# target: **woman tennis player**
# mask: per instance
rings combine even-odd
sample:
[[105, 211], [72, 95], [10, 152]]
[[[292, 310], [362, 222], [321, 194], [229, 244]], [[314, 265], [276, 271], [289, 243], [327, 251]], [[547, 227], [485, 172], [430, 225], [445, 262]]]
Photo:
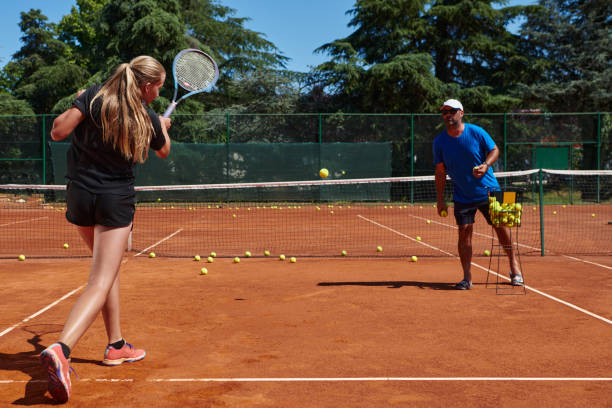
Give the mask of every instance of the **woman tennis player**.
[[48, 373], [48, 390], [57, 402], [67, 402], [71, 392], [69, 353], [102, 310], [109, 343], [104, 354], [103, 364], [112, 366], [144, 359], [145, 351], [134, 347], [123, 339], [120, 326], [119, 269], [131, 229], [135, 208], [135, 199], [133, 165], [146, 160], [150, 146], [159, 158], [166, 158], [170, 151], [170, 140], [167, 131], [170, 127], [170, 119], [159, 116], [147, 105], [157, 98], [166, 78], [164, 67], [155, 59], [148, 56], [138, 56], [128, 63], [121, 64], [104, 85], [95, 85], [77, 95], [72, 107], [55, 119], [51, 133], [52, 140], [59, 141], [74, 133], [67, 155], [67, 220], [77, 226], [81, 236], [92, 252], [92, 264], [86, 289], [73, 306], [58, 341], [41, 352], [41, 363]]

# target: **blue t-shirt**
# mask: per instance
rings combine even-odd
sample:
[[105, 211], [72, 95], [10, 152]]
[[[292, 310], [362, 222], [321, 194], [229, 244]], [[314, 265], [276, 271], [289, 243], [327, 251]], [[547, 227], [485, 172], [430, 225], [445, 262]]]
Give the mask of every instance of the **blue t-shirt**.
[[466, 123], [462, 134], [457, 137], [450, 137], [446, 130], [438, 135], [433, 142], [434, 165], [443, 162], [448, 173], [453, 182], [453, 201], [460, 203], [472, 203], [487, 200], [488, 192], [493, 189], [499, 189], [499, 185], [490, 166], [483, 177], [477, 179], [473, 174], [473, 167], [484, 163], [489, 152], [496, 146], [490, 135], [481, 127]]

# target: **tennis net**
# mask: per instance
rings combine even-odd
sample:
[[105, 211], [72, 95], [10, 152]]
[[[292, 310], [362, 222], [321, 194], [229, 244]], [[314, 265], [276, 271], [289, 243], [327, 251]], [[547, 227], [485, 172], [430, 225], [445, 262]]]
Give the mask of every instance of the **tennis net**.
[[[137, 187], [137, 205], [130, 250], [135, 256], [155, 252], [157, 256], [182, 257], [207, 256], [214, 251], [218, 257], [244, 256], [246, 251], [261, 258], [267, 250], [273, 256], [320, 257], [349, 256], [372, 257], [455, 256], [457, 244], [457, 230], [451, 207], [450, 216], [445, 218], [437, 216], [434, 176], [392, 178], [300, 181], [287, 182]], [[612, 224], [612, 171], [529, 170], [496, 174], [502, 189], [521, 191], [523, 210], [521, 226], [512, 230], [518, 235], [521, 255], [549, 253], [611, 255]], [[65, 185], [0, 185], [0, 258], [11, 258], [23, 254], [29, 257], [76, 257], [90, 255], [75, 229], [65, 218]], [[494, 234], [481, 216], [477, 215], [473, 239], [473, 251], [476, 256], [490, 248]], [[451, 202], [452, 183], [449, 179], [445, 193], [447, 202]]]

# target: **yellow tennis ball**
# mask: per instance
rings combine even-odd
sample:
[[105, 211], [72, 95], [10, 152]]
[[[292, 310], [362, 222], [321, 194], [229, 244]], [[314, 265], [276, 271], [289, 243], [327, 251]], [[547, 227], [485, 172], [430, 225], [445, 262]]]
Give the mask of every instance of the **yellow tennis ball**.
[[68, 243], [64, 243], [63, 246], [66, 250], [67, 249], [69, 248], [69, 244]]
[[328, 178], [329, 172], [326, 168], [322, 168], [319, 172], [319, 174], [321, 178], [326, 178], [327, 176]]
[[240, 259], [239, 257], [235, 257], [233, 261], [235, 263], [240, 263]]
[[149, 254], [149, 258], [155, 258], [156, 256], [157, 255], [153, 252], [150, 252]]
[[594, 217], [596, 216], [595, 213], [592, 213], [591, 216]]
[[251, 253], [250, 251], [246, 251], [245, 253], [245, 257], [251, 257]]
[[21, 254], [23, 255], [19, 255], [18, 258], [20, 261], [25, 261], [26, 258], [25, 255]]
[[208, 271], [207, 268], [203, 267], [202, 269], [201, 267], [200, 274], [203, 275], [207, 275]]
[[295, 257], [291, 257], [290, 260], [291, 263], [296, 263], [296, 261], [297, 261]]
[[195, 255], [194, 257], [194, 261], [200, 261], [201, 257], [199, 255]]
[[341, 253], [342, 256], [347, 256], [347, 251], [346, 250], [342, 250]]
[[421, 237], [419, 236], [417, 236], [416, 239], [417, 241], [421, 241]]
[[211, 252], [210, 255], [211, 257], [215, 258], [216, 257], [216, 253], [215, 252]]
[[270, 256], [270, 251], [266, 250], [264, 252], [265, 257], [266, 256]]
[[553, 215], [556, 215], [557, 213], [556, 209], [554, 212], [553, 210]]
[[212, 263], [214, 260], [215, 259], [211, 256], [209, 256], [208, 258], [207, 256], [207, 261], [208, 263]]
[[431, 222], [428, 218], [426, 221], [427, 224], [430, 224]]
[[442, 210], [440, 213], [440, 214], [442, 217], [446, 217], [448, 216], [448, 212], [446, 210]]
[[279, 257], [280, 260], [283, 261], [286, 259], [285, 255], [283, 254], [282, 253]]
[[376, 250], [378, 251], [376, 252], [382, 252], [383, 250], [382, 246], [377, 246]]
[[486, 256], [490, 256], [490, 251], [488, 250], [484, 250], [484, 255]]
[[418, 260], [417, 256], [412, 256], [411, 259], [412, 262], [417, 262]]

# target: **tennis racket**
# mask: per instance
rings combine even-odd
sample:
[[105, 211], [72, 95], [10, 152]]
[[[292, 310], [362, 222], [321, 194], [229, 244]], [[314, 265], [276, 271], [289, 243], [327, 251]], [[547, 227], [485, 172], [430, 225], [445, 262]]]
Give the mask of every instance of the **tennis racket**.
[[[195, 94], [205, 92], [211, 89], [217, 81], [219, 73], [216, 62], [207, 54], [197, 49], [186, 49], [179, 52], [174, 59], [173, 64], [173, 74], [175, 82], [174, 89], [174, 93], [172, 102], [164, 113], [162, 117], [169, 117], [181, 101]], [[179, 86], [189, 92], [176, 101]]]

